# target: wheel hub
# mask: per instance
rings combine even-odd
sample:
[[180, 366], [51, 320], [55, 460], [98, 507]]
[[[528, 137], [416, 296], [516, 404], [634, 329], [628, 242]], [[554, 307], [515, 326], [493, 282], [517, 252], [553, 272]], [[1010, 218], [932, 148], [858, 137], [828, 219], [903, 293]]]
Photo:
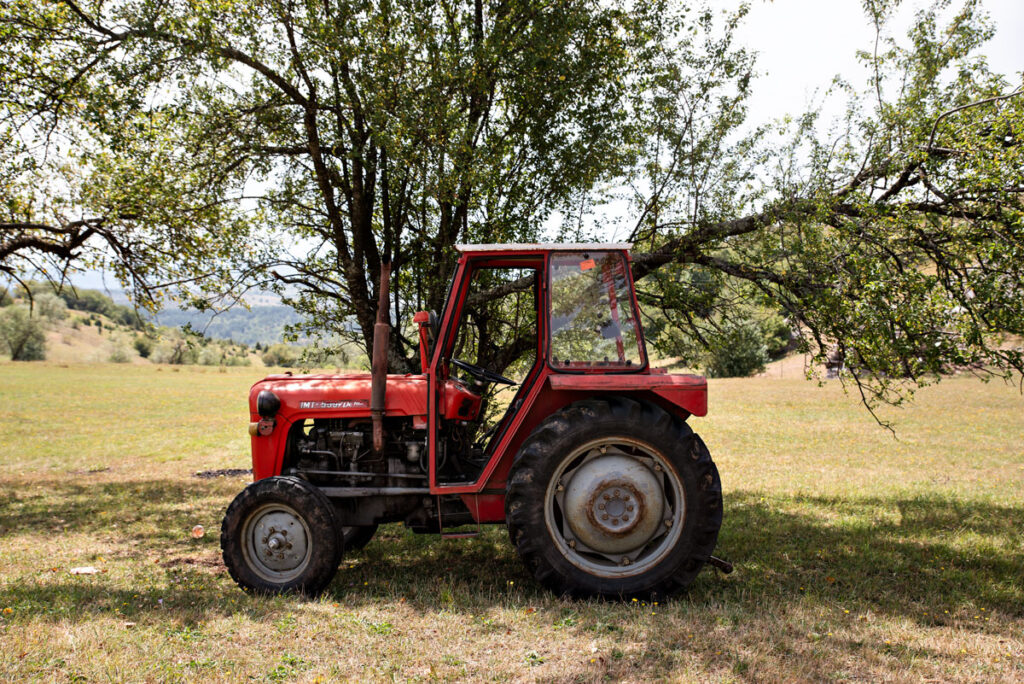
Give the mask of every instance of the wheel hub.
[[572, 533], [586, 546], [603, 553], [626, 553], [639, 549], [650, 540], [659, 528], [665, 505], [661, 484], [655, 474], [641, 462], [626, 455], [607, 454], [588, 461], [574, 471], [565, 489], [563, 512]]
[[261, 511], [254, 516], [250, 526], [249, 539], [250, 548], [253, 553], [253, 559], [263, 572], [274, 575], [288, 575], [300, 570], [307, 560], [308, 542], [306, 527], [293, 511], [282, 507]]
[[627, 534], [636, 527], [641, 520], [644, 511], [643, 496], [631, 482], [626, 480], [615, 480], [607, 483], [604, 487], [598, 486], [590, 500], [587, 512], [589, 522], [597, 529], [608, 535], [619, 536]]

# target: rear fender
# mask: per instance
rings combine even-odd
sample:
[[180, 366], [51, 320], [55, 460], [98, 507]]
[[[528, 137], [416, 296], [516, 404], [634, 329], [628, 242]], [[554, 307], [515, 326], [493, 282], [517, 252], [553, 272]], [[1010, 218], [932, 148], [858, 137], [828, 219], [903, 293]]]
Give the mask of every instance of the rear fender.
[[[672, 374], [658, 373], [660, 374], [578, 375], [559, 374], [550, 376], [549, 381], [552, 389], [558, 391], [584, 391], [596, 394], [607, 394], [652, 395], [657, 398], [656, 403], [685, 419], [690, 415], [703, 416], [707, 414], [707, 383], [705, 377], [694, 375]], [[674, 411], [669, 407], [676, 407]]]

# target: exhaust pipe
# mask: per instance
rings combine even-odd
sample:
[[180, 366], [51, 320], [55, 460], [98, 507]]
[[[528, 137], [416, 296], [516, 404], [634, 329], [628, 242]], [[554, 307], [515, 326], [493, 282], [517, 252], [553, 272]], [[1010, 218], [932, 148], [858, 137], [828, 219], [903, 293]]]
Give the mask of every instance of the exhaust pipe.
[[381, 263], [379, 286], [378, 318], [374, 326], [371, 377], [371, 388], [370, 409], [372, 425], [373, 452], [378, 455], [383, 451], [384, 441], [383, 418], [385, 413], [385, 400], [388, 364], [388, 348], [390, 329], [388, 322], [389, 297], [390, 263]]

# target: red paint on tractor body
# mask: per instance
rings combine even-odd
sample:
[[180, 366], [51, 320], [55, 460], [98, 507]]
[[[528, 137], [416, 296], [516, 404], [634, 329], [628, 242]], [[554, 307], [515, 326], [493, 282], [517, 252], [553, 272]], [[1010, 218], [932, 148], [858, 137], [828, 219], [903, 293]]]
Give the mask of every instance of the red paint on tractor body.
[[[368, 416], [371, 386], [371, 374], [318, 374], [314, 375], [271, 375], [254, 385], [250, 391], [250, 407], [252, 414], [256, 415], [256, 397], [260, 391], [270, 390], [281, 400], [281, 406], [277, 415], [290, 420], [302, 413], [302, 417], [347, 417], [364, 414]], [[426, 376], [411, 375], [388, 375], [385, 409], [388, 416], [426, 415]]]

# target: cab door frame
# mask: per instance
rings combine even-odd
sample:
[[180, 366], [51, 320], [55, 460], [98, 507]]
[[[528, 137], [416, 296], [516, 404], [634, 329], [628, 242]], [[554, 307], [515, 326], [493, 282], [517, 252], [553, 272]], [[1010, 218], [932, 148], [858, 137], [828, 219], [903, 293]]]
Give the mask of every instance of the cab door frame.
[[[443, 312], [437, 338], [426, 373], [428, 382], [428, 434], [429, 488], [431, 494], [481, 494], [487, 483], [504, 454], [503, 444], [507, 443], [509, 435], [514, 432], [521, 417], [533, 402], [546, 377], [547, 317], [543, 314], [546, 301], [546, 253], [532, 250], [502, 250], [500, 254], [465, 252], [459, 258], [453, 280], [453, 285]], [[474, 272], [486, 268], [516, 268], [533, 269], [536, 273], [537, 295], [535, 299], [537, 330], [536, 360], [516, 398], [523, 397], [517, 416], [509, 416], [506, 423], [492, 439], [496, 447], [491, 450], [491, 456], [475, 482], [444, 484], [438, 482], [439, 438], [442, 418], [438, 409], [449, 373], [446, 361], [454, 347], [458, 325], [461, 321]]]

